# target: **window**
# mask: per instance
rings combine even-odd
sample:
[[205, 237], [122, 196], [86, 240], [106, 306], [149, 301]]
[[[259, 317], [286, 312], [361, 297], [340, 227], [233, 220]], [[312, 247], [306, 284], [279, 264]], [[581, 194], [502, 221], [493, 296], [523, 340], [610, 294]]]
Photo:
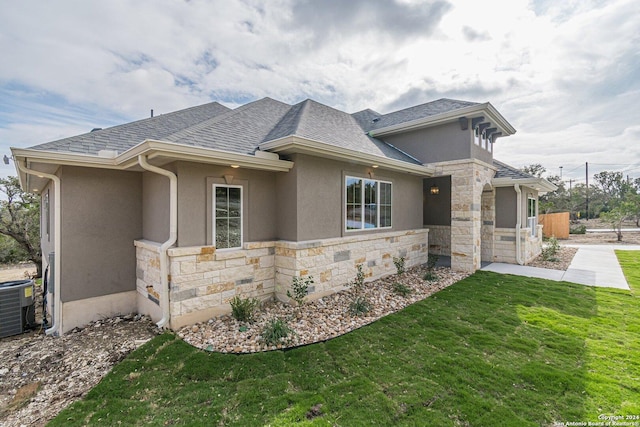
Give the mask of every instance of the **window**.
[[346, 207], [346, 230], [360, 230], [384, 228], [390, 228], [392, 224], [392, 212], [391, 183], [375, 180], [351, 177], [347, 176], [345, 181]]
[[218, 249], [222, 249], [241, 248], [243, 239], [242, 230], [242, 186], [220, 185], [215, 184], [213, 188], [213, 196], [214, 210], [213, 221], [213, 245]]
[[536, 235], [537, 223], [537, 201], [535, 198], [529, 197], [527, 207], [527, 224], [531, 231], [531, 235], [534, 236]]

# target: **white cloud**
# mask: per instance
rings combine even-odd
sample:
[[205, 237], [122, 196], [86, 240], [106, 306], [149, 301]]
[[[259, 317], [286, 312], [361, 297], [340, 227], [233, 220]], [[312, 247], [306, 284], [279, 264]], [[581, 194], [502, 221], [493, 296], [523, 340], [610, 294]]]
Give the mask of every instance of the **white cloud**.
[[233, 1], [116, 0], [106, 2], [54, 1], [0, 3], [0, 49], [3, 53], [0, 82], [0, 148], [31, 145], [118, 123], [148, 116], [150, 107], [158, 114], [214, 100], [232, 107], [267, 95], [291, 103], [308, 97], [349, 112], [369, 108], [384, 112], [445, 96], [474, 101], [491, 101], [518, 130], [517, 135], [499, 140], [495, 155], [517, 165], [535, 162], [549, 162], [549, 169], [571, 161], [578, 164], [595, 155], [602, 164], [640, 163], [638, 121], [640, 81], [639, 33], [640, 13], [633, 0], [551, 2], [546, 0], [515, 0], [492, 6], [472, 0], [432, 1], [399, 0], [338, 2], [334, 0], [320, 3], [305, 0]]

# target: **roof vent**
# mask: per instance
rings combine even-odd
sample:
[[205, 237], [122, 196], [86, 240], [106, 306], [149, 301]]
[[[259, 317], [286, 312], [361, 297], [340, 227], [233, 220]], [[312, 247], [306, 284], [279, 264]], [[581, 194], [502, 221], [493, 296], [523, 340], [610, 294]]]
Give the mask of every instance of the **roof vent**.
[[380, 119], [381, 118], [377, 117], [373, 119], [372, 118], [372, 123], [375, 123], [379, 121]]
[[94, 128], [89, 132], [93, 132], [102, 130], [102, 128]]

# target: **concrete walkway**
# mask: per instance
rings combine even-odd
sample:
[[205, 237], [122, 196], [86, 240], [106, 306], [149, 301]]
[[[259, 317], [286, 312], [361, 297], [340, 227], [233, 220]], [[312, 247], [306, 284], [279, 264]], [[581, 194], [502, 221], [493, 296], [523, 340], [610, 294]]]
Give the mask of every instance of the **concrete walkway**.
[[640, 245], [569, 245], [567, 246], [579, 248], [569, 267], [566, 271], [556, 270], [502, 263], [492, 263], [481, 269], [485, 271], [547, 279], [557, 281], [566, 281], [590, 286], [609, 287], [630, 290], [614, 251], [615, 250], [640, 250]]

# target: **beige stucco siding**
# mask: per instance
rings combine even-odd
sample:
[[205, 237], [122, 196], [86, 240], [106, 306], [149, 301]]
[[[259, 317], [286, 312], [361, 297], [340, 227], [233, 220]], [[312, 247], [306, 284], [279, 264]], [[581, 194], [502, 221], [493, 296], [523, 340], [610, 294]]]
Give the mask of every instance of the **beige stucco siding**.
[[213, 183], [224, 183], [228, 180], [233, 185], [241, 185], [243, 189], [243, 225], [244, 241], [258, 241], [271, 240], [276, 237], [276, 199], [275, 194], [276, 180], [275, 173], [238, 168], [224, 167], [186, 162], [179, 162], [175, 165], [178, 178], [178, 247], [207, 245], [211, 243], [212, 232], [211, 227], [211, 209], [212, 199], [211, 195]]
[[149, 240], [159, 242], [163, 242], [167, 240], [169, 236], [169, 178], [150, 172], [144, 172], [142, 175], [142, 216], [143, 238]]
[[[515, 228], [517, 220], [517, 194], [513, 186], [505, 187], [496, 188], [496, 227], [501, 228]], [[537, 200], [538, 196], [536, 190], [522, 186], [520, 188], [522, 196], [521, 205], [521, 227], [527, 227], [527, 212], [528, 198], [530, 197]]]
[[[283, 176], [278, 178], [278, 214], [286, 216], [287, 220], [280, 220], [278, 230], [280, 240], [303, 241], [382, 232], [408, 230], [422, 227], [422, 178], [414, 176], [306, 155], [295, 155], [291, 157], [295, 165], [291, 177]], [[392, 229], [370, 230], [363, 232], [345, 231], [345, 213], [344, 188], [346, 175], [392, 182]]]
[[136, 270], [135, 249], [132, 242], [142, 236], [142, 177], [140, 173], [116, 171], [65, 166], [60, 169], [61, 185], [62, 222], [61, 227], [61, 249], [63, 256], [61, 260], [61, 301], [66, 302], [135, 290]]

